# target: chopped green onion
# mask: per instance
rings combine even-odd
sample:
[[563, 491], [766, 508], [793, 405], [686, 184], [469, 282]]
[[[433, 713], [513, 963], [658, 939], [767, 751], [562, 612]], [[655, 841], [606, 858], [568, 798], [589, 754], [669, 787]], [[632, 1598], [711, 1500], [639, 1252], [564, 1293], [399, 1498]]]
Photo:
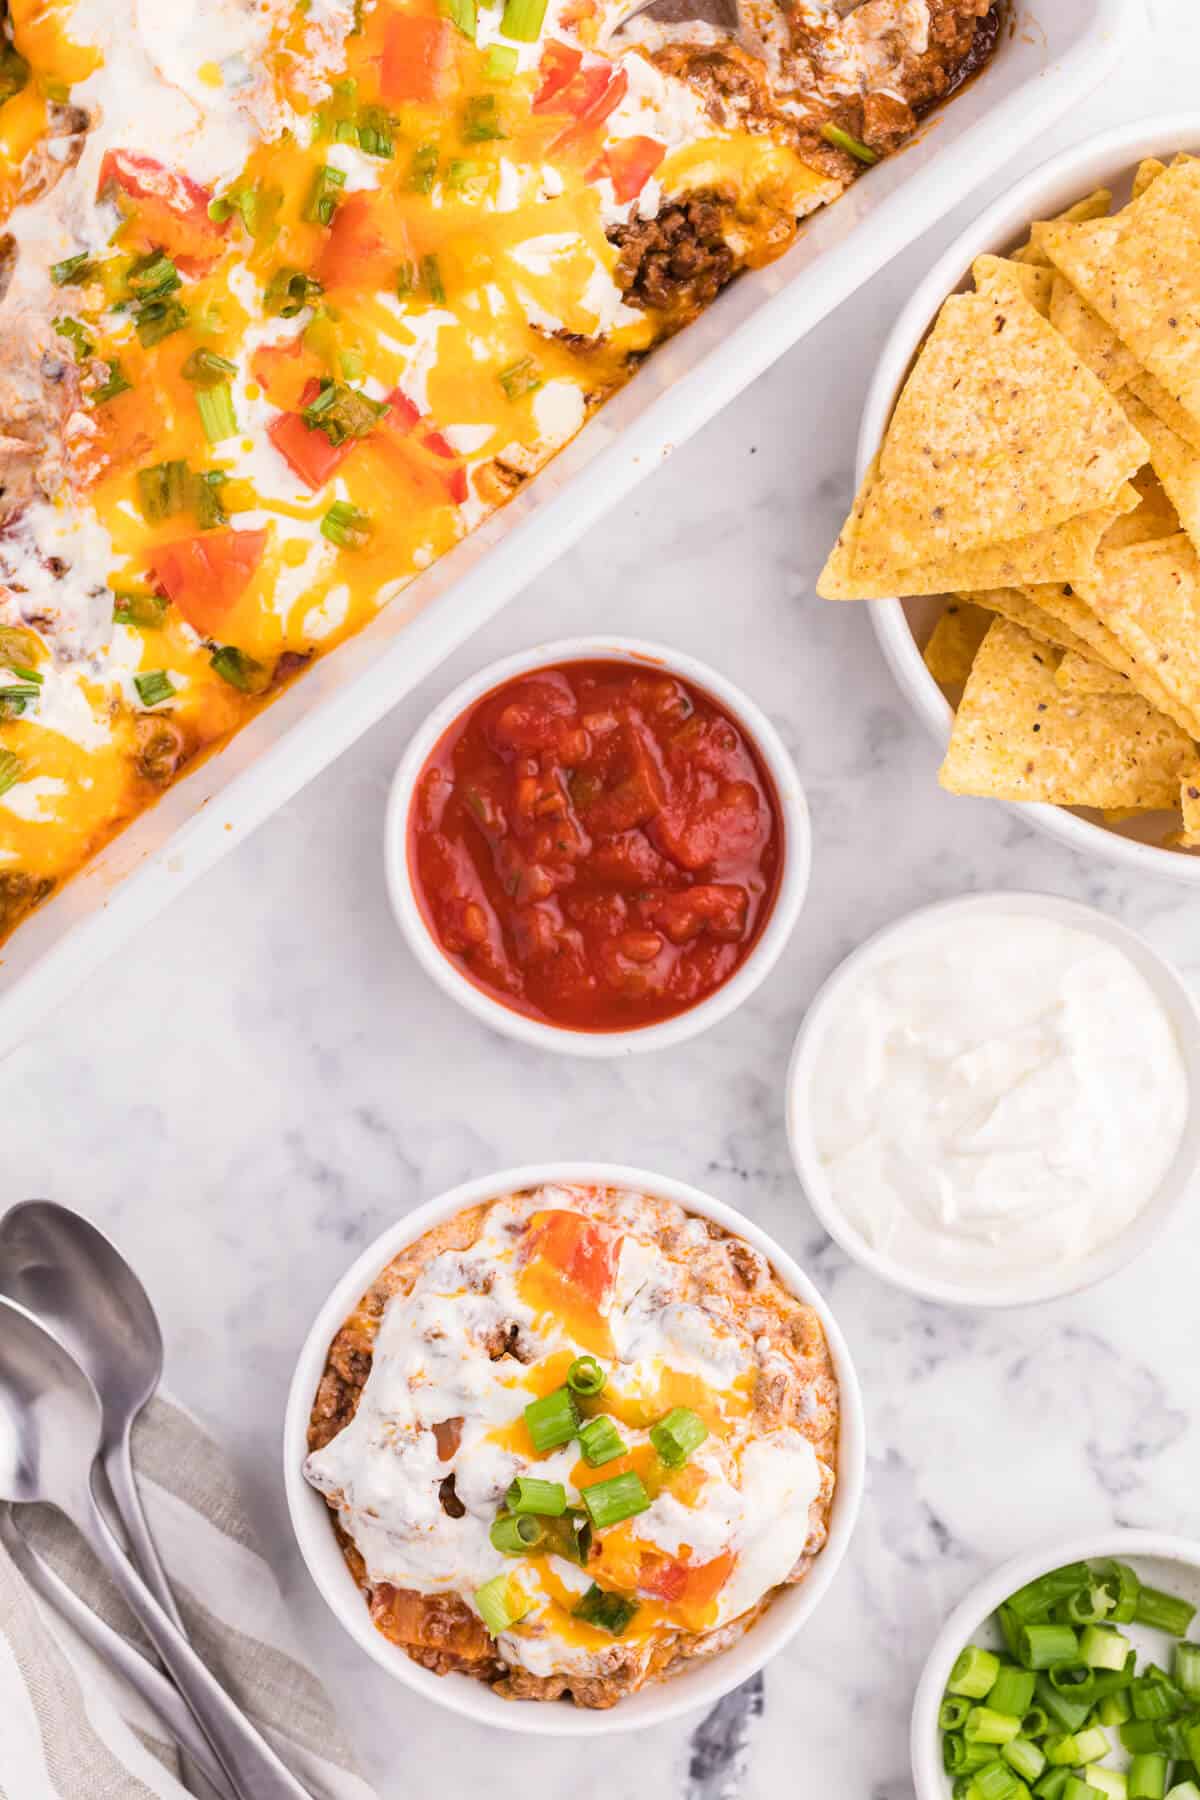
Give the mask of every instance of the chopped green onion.
[[1065, 1621], [1076, 1626], [1103, 1623], [1112, 1611], [1115, 1604], [1114, 1596], [1103, 1583], [1090, 1583], [1069, 1597], [1065, 1603]]
[[972, 1800], [1013, 1800], [1018, 1795], [1021, 1783], [1017, 1774], [1001, 1760], [997, 1759], [976, 1771], [970, 1790]]
[[1051, 1768], [1046, 1770], [1036, 1785], [1035, 1792], [1039, 1800], [1061, 1800], [1067, 1786], [1072, 1778], [1070, 1770], [1065, 1768]]
[[820, 128], [820, 135], [831, 145], [844, 151], [867, 165], [873, 165], [879, 160], [878, 154], [867, 145], [842, 128], [832, 123], [825, 123]]
[[628, 1471], [590, 1485], [581, 1494], [595, 1530], [601, 1530], [647, 1510], [651, 1503], [641, 1478], [636, 1472]]
[[1111, 1561], [1097, 1565], [1096, 1572], [1101, 1582], [1109, 1592], [1114, 1602], [1108, 1621], [1114, 1624], [1132, 1623], [1135, 1618], [1141, 1586], [1139, 1578], [1130, 1566], [1121, 1562]]
[[6, 793], [22, 779], [23, 766], [17, 755], [10, 750], [0, 749], [0, 795]]
[[1027, 1623], [1046, 1619], [1055, 1604], [1066, 1599], [1089, 1581], [1090, 1573], [1087, 1563], [1076, 1563], [1048, 1573], [1027, 1584], [1009, 1597], [1006, 1605], [1020, 1622]]
[[397, 296], [402, 299], [409, 297], [415, 290], [417, 282], [417, 270], [414, 262], [408, 260], [399, 265], [396, 278], [396, 288]]
[[953, 1775], [967, 1774], [998, 1759], [994, 1746], [969, 1744], [961, 1735], [950, 1734], [943, 1741], [943, 1759], [946, 1772]]
[[324, 291], [321, 282], [311, 275], [290, 266], [284, 266], [275, 271], [268, 282], [264, 294], [264, 305], [269, 314], [286, 318], [295, 317], [307, 306], [312, 304]]
[[1079, 1653], [1085, 1663], [1093, 1669], [1124, 1670], [1131, 1647], [1129, 1640], [1113, 1628], [1093, 1625], [1083, 1630], [1079, 1644]]
[[649, 1433], [650, 1440], [661, 1461], [669, 1468], [681, 1468], [708, 1435], [708, 1428], [696, 1413], [689, 1408], [676, 1406], [660, 1421], [651, 1427]]
[[1087, 1784], [1107, 1800], [1127, 1800], [1127, 1778], [1123, 1773], [1106, 1767], [1090, 1765], [1087, 1772]]
[[136, 477], [139, 507], [147, 523], [157, 523], [187, 509], [189, 494], [189, 471], [186, 461], [173, 460], [138, 470]]
[[1168, 1758], [1160, 1752], [1134, 1756], [1129, 1767], [1127, 1778], [1127, 1789], [1129, 1800], [1165, 1800]]
[[162, 251], [155, 251], [135, 262], [129, 270], [126, 278], [128, 287], [133, 297], [140, 302], [163, 298], [181, 287], [181, 279], [174, 261]]
[[202, 530], [212, 529], [227, 522], [227, 515], [223, 506], [220, 490], [228, 478], [223, 470], [213, 470], [199, 473], [191, 477], [189, 491], [191, 507]]
[[224, 383], [227, 377], [237, 373], [237, 366], [235, 362], [210, 350], [201, 348], [192, 352], [183, 364], [181, 372], [185, 379], [201, 387], [211, 387]]
[[1200, 1800], [1200, 1788], [1192, 1780], [1187, 1780], [1172, 1787], [1165, 1800]]
[[1073, 1776], [1069, 1776], [1062, 1790], [1062, 1800], [1105, 1800], [1103, 1792], [1086, 1781]]
[[421, 270], [422, 280], [431, 299], [436, 305], [443, 305], [446, 300], [446, 293], [441, 274], [437, 255], [429, 254], [421, 258]]
[[77, 362], [84, 362], [94, 354], [95, 344], [81, 322], [67, 316], [61, 316], [53, 320], [54, 329], [72, 344]]
[[143, 674], [134, 674], [133, 682], [143, 706], [152, 708], [173, 697], [177, 691], [169, 676], [163, 671], [154, 671]]
[[88, 252], [81, 252], [52, 265], [50, 270], [51, 280], [56, 286], [79, 285], [92, 279], [96, 270], [95, 262]]
[[510, 46], [494, 44], [489, 48], [484, 70], [485, 78], [494, 81], [508, 81], [517, 70], [519, 59], [519, 52]]
[[161, 627], [164, 621], [168, 604], [165, 598], [151, 593], [121, 592], [117, 590], [114, 594], [114, 622], [150, 629]]
[[963, 1730], [967, 1742], [1001, 1746], [1020, 1736], [1021, 1724], [1020, 1718], [998, 1713], [984, 1706], [974, 1706], [969, 1713]]
[[1179, 1688], [1189, 1699], [1200, 1702], [1200, 1645], [1189, 1643], [1178, 1643], [1174, 1649], [1173, 1669], [1175, 1680]]
[[600, 1415], [584, 1421], [579, 1430], [578, 1436], [584, 1458], [589, 1467], [600, 1467], [624, 1454], [626, 1448], [612, 1419], [606, 1415]]
[[1060, 1693], [1053, 1687], [1046, 1674], [1042, 1673], [1038, 1677], [1035, 1691], [1039, 1702], [1060, 1732], [1070, 1733], [1080, 1728], [1086, 1721], [1091, 1710], [1089, 1702], [1080, 1701]]
[[1070, 1626], [1048, 1623], [1034, 1623], [1021, 1626], [1018, 1633], [1018, 1658], [1024, 1667], [1036, 1670], [1047, 1670], [1057, 1663], [1078, 1661], [1078, 1636]]
[[1116, 1691], [1104, 1696], [1098, 1704], [1095, 1715], [1098, 1723], [1106, 1728], [1117, 1728], [1128, 1722], [1132, 1715], [1132, 1704], [1127, 1691]]
[[542, 386], [540, 368], [532, 356], [526, 354], [499, 372], [498, 379], [509, 401], [513, 402], [535, 391]]
[[441, 9], [443, 16], [449, 19], [462, 34], [473, 42], [475, 41], [478, 21], [476, 0], [441, 0]]
[[960, 1731], [970, 1710], [970, 1702], [966, 1698], [947, 1694], [942, 1701], [939, 1711], [939, 1727], [944, 1731], [953, 1733]]
[[536, 1518], [528, 1515], [517, 1516], [503, 1512], [494, 1520], [490, 1530], [490, 1541], [497, 1550], [509, 1555], [531, 1555], [544, 1543], [546, 1534], [542, 1522]]
[[604, 1388], [606, 1381], [606, 1374], [604, 1368], [594, 1356], [586, 1354], [574, 1359], [567, 1371], [567, 1384], [577, 1394], [588, 1397], [598, 1395]]
[[1047, 1760], [1043, 1751], [1034, 1743], [1023, 1737], [1017, 1737], [1002, 1747], [1001, 1754], [1003, 1758], [1022, 1780], [1028, 1783], [1035, 1781], [1045, 1769]]
[[1172, 1718], [1179, 1709], [1174, 1705], [1170, 1693], [1161, 1684], [1142, 1676], [1132, 1683], [1130, 1693], [1134, 1718], [1143, 1721], [1153, 1721]]
[[107, 379], [93, 390], [91, 397], [93, 404], [100, 405], [112, 400], [122, 392], [131, 391], [133, 385], [125, 375], [117, 358], [109, 357], [107, 360], [109, 371]]
[[622, 1635], [638, 1610], [637, 1603], [621, 1595], [607, 1591], [593, 1583], [573, 1609], [573, 1616], [615, 1637]]
[[1153, 1720], [1139, 1720], [1131, 1718], [1128, 1722], [1122, 1724], [1119, 1731], [1119, 1736], [1122, 1748], [1133, 1754], [1157, 1750], [1161, 1748], [1158, 1722]]
[[357, 139], [359, 147], [364, 153], [385, 160], [391, 160], [394, 154], [394, 135], [395, 121], [383, 107], [371, 106], [362, 109], [358, 115], [357, 130]]
[[23, 716], [31, 703], [39, 698], [39, 688], [32, 684], [24, 683], [0, 687], [0, 718], [13, 718]]
[[531, 1609], [532, 1601], [523, 1595], [508, 1575], [501, 1574], [491, 1579], [475, 1591], [474, 1602], [487, 1629], [493, 1638], [520, 1620]]
[[1023, 1717], [1032, 1705], [1036, 1678], [1033, 1672], [1005, 1665], [1000, 1670], [992, 1687], [984, 1697], [991, 1710]]
[[1097, 1676], [1079, 1657], [1052, 1665], [1046, 1672], [1050, 1682], [1057, 1692], [1090, 1703], [1094, 1702]]
[[949, 1694], [980, 1700], [987, 1696], [998, 1678], [1001, 1667], [999, 1658], [993, 1653], [974, 1645], [969, 1645], [960, 1654], [953, 1666], [947, 1685]]
[[306, 222], [326, 226], [330, 225], [335, 214], [346, 179], [345, 172], [330, 165], [323, 165], [317, 170], [302, 216]]
[[565, 1444], [575, 1436], [579, 1426], [579, 1416], [574, 1397], [569, 1388], [564, 1386], [530, 1403], [524, 1410], [524, 1418], [535, 1450], [539, 1455]]
[[1183, 1735], [1188, 1755], [1192, 1763], [1200, 1769], [1200, 1722], [1185, 1724]]
[[592, 1540], [592, 1527], [585, 1510], [580, 1507], [568, 1507], [561, 1517], [542, 1517], [540, 1522], [544, 1528], [547, 1548], [550, 1553], [557, 1554], [582, 1567], [586, 1567]]
[[156, 298], [148, 301], [139, 307], [135, 321], [135, 327], [139, 340], [144, 347], [153, 347], [185, 326], [188, 321], [188, 313], [182, 304], [174, 298], [160, 299]]
[[1022, 1736], [1029, 1739], [1039, 1739], [1049, 1734], [1050, 1728], [1050, 1720], [1044, 1709], [1035, 1705], [1027, 1711], [1022, 1721]]
[[1139, 1592], [1134, 1614], [1134, 1622], [1179, 1637], [1186, 1635], [1197, 1609], [1194, 1604], [1154, 1588], [1142, 1585]]
[[218, 223], [224, 223], [236, 213], [240, 216], [248, 232], [253, 236], [258, 218], [259, 204], [259, 193], [255, 187], [247, 185], [227, 190], [225, 194], [216, 197], [209, 203], [208, 210], [209, 217]]
[[360, 549], [369, 542], [373, 531], [373, 526], [370, 516], [346, 501], [335, 501], [322, 519], [320, 528], [323, 536], [340, 548]]
[[504, 37], [521, 42], [536, 42], [541, 33], [547, 8], [547, 0], [505, 0], [500, 30]]
[[388, 410], [386, 403], [375, 401], [360, 390], [326, 377], [321, 381], [319, 393], [302, 411], [301, 415], [310, 428], [322, 430], [335, 447], [350, 440], [366, 437]]
[[1017, 1638], [1019, 1623], [1017, 1616], [1008, 1604], [998, 1607], [996, 1617], [1009, 1654], [1015, 1658], [1017, 1651]]
[[497, 103], [495, 94], [486, 93], [473, 96], [468, 100], [465, 110], [462, 128], [463, 139], [468, 142], [480, 142], [505, 140], [508, 134], [503, 130], [497, 118]]
[[561, 1516], [566, 1510], [566, 1493], [563, 1483], [524, 1476], [519, 1476], [514, 1479], [505, 1496], [505, 1504], [512, 1514], [537, 1514], [554, 1517]]
[[27, 85], [30, 73], [30, 66], [11, 44], [5, 42], [0, 49], [0, 105], [4, 104]]
[[267, 684], [269, 677], [264, 665], [234, 646], [225, 645], [217, 649], [210, 658], [210, 667], [226, 682], [245, 693], [252, 694], [263, 691]]
[[410, 167], [410, 184], [416, 191], [427, 195], [432, 191], [436, 178], [439, 159], [439, 151], [436, 143], [427, 143], [418, 147], [413, 155]]
[[199, 388], [196, 393], [196, 402], [208, 443], [218, 443], [236, 434], [237, 430], [237, 421], [233, 403], [232, 388], [227, 382], [219, 386]]
[[453, 159], [449, 165], [447, 173], [447, 182], [452, 189], [461, 190], [470, 185], [482, 172], [479, 163], [468, 159]]

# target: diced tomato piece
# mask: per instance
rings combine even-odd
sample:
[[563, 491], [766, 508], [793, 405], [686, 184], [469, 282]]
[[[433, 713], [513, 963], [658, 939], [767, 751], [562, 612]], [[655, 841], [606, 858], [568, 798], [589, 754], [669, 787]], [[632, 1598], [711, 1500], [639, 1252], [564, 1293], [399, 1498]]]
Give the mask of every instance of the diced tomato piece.
[[[362, 440], [350, 439], [339, 445], [334, 445], [323, 430], [308, 425], [300, 412], [286, 412], [276, 417], [268, 427], [268, 436], [304, 484], [314, 491], [325, 485]], [[301, 397], [303, 403], [308, 404], [320, 388], [312, 382]]]
[[[466, 471], [459, 457], [443, 434], [435, 428], [416, 431], [422, 422], [420, 412], [412, 401], [398, 387], [388, 397], [390, 411], [380, 424], [388, 429], [380, 433], [380, 442], [404, 440], [413, 436], [416, 445], [433, 459], [450, 464], [445, 470], [435, 468], [438, 479], [453, 503], [460, 504], [466, 500], [469, 491]], [[411, 469], [415, 464], [411, 451], [406, 461]]]
[[534, 112], [565, 110], [552, 104], [561, 91], [565, 89], [580, 68], [583, 59], [581, 51], [558, 40], [551, 39], [546, 44], [539, 63], [543, 80], [531, 105]]
[[407, 232], [393, 205], [385, 204], [368, 192], [350, 194], [338, 207], [315, 274], [327, 290], [350, 286], [362, 293], [394, 288], [398, 269], [403, 262], [411, 260], [411, 249]]
[[447, 98], [455, 89], [453, 27], [444, 19], [406, 12], [397, 12], [389, 20], [385, 29], [381, 65], [381, 96], [386, 103], [434, 102]]
[[610, 1293], [615, 1278], [623, 1237], [603, 1224], [567, 1210], [550, 1210], [536, 1216], [532, 1223], [532, 1244], [537, 1254], [555, 1268], [574, 1286], [587, 1296], [599, 1310]]
[[[577, 121], [563, 130], [549, 147], [557, 151], [585, 148], [591, 143], [599, 127], [618, 106], [628, 90], [628, 75], [624, 69], [608, 73], [611, 78], [600, 85], [597, 74], [604, 72], [586, 69], [575, 80], [586, 85], [581, 87], [576, 101], [570, 107]], [[576, 82], [572, 82], [564, 97], [569, 101]]]
[[124, 150], [109, 150], [102, 159], [96, 197], [114, 199], [131, 220], [134, 246], [146, 252], [155, 247], [165, 250], [188, 274], [199, 274], [209, 267], [221, 250], [229, 221], [217, 223], [208, 216], [212, 193], [185, 173], [141, 153]]
[[731, 884], [698, 884], [688, 889], [666, 893], [648, 905], [645, 916], [664, 931], [672, 943], [679, 945], [692, 941], [706, 931], [722, 941], [737, 942], [744, 936], [750, 898], [744, 886]]
[[150, 565], [153, 577], [188, 623], [204, 635], [215, 634], [248, 585], [261, 560], [267, 538], [266, 530], [228, 530], [211, 532], [159, 546], [152, 552]]
[[669, 1604], [681, 1602], [689, 1608], [700, 1607], [712, 1601], [725, 1583], [732, 1569], [734, 1559], [732, 1553], [726, 1552], [704, 1564], [694, 1565], [643, 1556], [638, 1582], [640, 1591], [659, 1597]]
[[641, 192], [646, 182], [665, 156], [666, 148], [661, 142], [647, 136], [635, 136], [617, 140], [607, 145], [602, 160], [613, 186], [615, 200], [623, 204], [635, 199]]
[[456, 504], [462, 504], [467, 499], [469, 490], [466, 471], [452, 446], [440, 431], [433, 430], [424, 434], [419, 441], [433, 456], [446, 460], [454, 465], [445, 472], [444, 479], [449, 498]]
[[688, 1572], [687, 1566], [681, 1562], [643, 1555], [638, 1580], [638, 1587], [640, 1591], [670, 1602], [678, 1599], [683, 1592], [687, 1582]]

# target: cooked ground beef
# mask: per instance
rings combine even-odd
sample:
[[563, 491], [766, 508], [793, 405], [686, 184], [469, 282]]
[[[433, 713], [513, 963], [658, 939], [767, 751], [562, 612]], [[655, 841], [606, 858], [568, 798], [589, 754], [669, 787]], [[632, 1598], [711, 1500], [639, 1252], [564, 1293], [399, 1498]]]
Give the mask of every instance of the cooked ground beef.
[[734, 196], [722, 190], [700, 191], [681, 200], [667, 202], [653, 220], [634, 219], [610, 235], [619, 252], [615, 275], [628, 303], [688, 318], [710, 303], [740, 266], [726, 237]]

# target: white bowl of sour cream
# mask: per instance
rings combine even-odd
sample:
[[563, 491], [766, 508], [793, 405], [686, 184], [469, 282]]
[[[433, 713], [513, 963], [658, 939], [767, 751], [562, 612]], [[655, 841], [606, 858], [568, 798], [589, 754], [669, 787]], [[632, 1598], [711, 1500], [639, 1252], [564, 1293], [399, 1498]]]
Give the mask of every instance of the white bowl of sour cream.
[[1185, 1197], [1200, 1158], [1200, 1018], [1183, 980], [1135, 933], [1096, 910], [1055, 896], [998, 892], [945, 901], [909, 914], [864, 943], [831, 976], [808, 1011], [789, 1065], [786, 1102], [789, 1142], [801, 1181], [821, 1222], [846, 1252], [881, 1278], [935, 1302], [976, 1306], [1026, 1305], [1074, 1293], [1117, 1272], [1150, 1243]]

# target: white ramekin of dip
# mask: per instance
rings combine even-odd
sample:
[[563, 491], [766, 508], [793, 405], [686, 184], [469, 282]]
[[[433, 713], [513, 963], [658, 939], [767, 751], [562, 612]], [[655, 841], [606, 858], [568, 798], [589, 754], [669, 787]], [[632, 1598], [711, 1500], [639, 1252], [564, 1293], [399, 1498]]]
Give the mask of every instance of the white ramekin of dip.
[[[438, 1703], [477, 1722], [521, 1732], [558, 1737], [609, 1737], [615, 1732], [661, 1724], [714, 1703], [757, 1672], [799, 1632], [829, 1588], [846, 1553], [862, 1503], [865, 1481], [865, 1416], [859, 1384], [847, 1343], [825, 1300], [792, 1258], [746, 1216], [687, 1184], [639, 1169], [597, 1162], [557, 1162], [510, 1169], [470, 1181], [415, 1209], [368, 1246], [340, 1279], [322, 1307], [301, 1348], [289, 1392], [283, 1432], [285, 1490], [291, 1522], [305, 1565], [336, 1619], [365, 1654], [424, 1701]], [[327, 1504], [304, 1477], [309, 1417], [331, 1341], [370, 1283], [401, 1249], [463, 1209], [505, 1193], [552, 1184], [595, 1184], [641, 1191], [673, 1202], [744, 1240], [769, 1261], [783, 1286], [818, 1313], [839, 1383], [838, 1478], [831, 1509], [827, 1542], [803, 1580], [778, 1595], [748, 1631], [725, 1650], [689, 1663], [678, 1674], [646, 1686], [604, 1711], [564, 1703], [508, 1700], [463, 1673], [437, 1675], [420, 1666], [372, 1625], [363, 1594], [351, 1576], [338, 1544]]]
[[1052, 895], [996, 892], [945, 901], [907, 915], [860, 946], [830, 977], [807, 1012], [790, 1061], [785, 1097], [789, 1140], [799, 1177], [821, 1222], [847, 1254], [887, 1281], [930, 1300], [982, 1308], [1030, 1304], [1077, 1292], [1115, 1273], [1148, 1246], [1183, 1200], [1200, 1159], [1200, 1015], [1182, 978], [1135, 933], [1096, 910]]

